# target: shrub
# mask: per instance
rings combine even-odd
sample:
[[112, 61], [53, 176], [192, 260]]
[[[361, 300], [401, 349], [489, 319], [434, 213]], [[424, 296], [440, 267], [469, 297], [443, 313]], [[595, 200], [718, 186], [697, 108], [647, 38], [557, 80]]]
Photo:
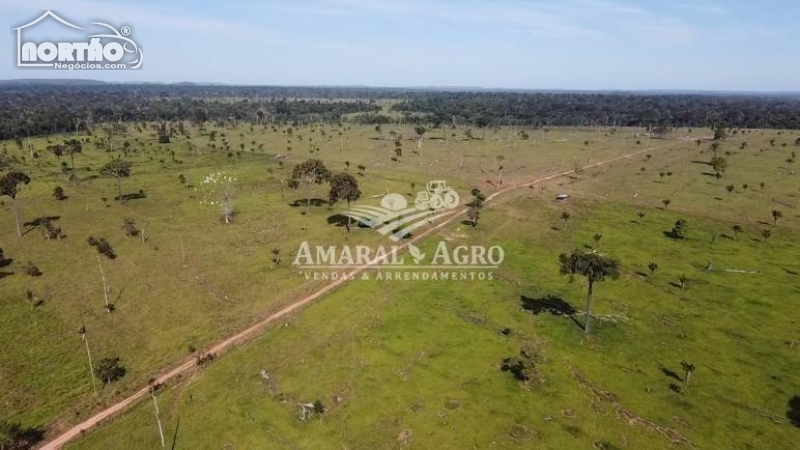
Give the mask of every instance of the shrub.
[[38, 268], [38, 267], [34, 265], [30, 262], [28, 262], [26, 266], [23, 269], [26, 275], [34, 277], [38, 277], [42, 275], [43, 274]]
[[116, 255], [113, 249], [109, 243], [105, 239], [101, 238], [97, 239], [90, 236], [88, 240], [89, 245], [95, 247], [99, 253], [105, 256], [109, 259], [115, 259]]

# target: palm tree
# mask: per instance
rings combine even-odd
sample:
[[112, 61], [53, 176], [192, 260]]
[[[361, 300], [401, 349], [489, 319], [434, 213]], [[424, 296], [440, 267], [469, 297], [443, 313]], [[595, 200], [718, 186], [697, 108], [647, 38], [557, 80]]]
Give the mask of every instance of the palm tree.
[[783, 217], [783, 215], [782, 211], [778, 210], [772, 210], [772, 215], [775, 226], [776, 225], [778, 220]]
[[595, 245], [595, 249], [597, 249], [599, 245], [599, 243], [603, 236], [601, 233], [596, 233], [595, 235], [594, 233], [593, 240]]
[[734, 224], [731, 228], [734, 234], [734, 241], [739, 233], [744, 231], [742, 226], [738, 224]]
[[671, 203], [671, 200], [667, 199], [663, 199], [662, 202], [664, 206], [664, 210], [666, 211], [668, 207]]
[[596, 253], [584, 253], [576, 250], [569, 255], [563, 253], [559, 256], [560, 272], [564, 275], [580, 275], [586, 277], [588, 284], [588, 290], [585, 315], [584, 332], [590, 332], [590, 323], [593, 289], [595, 283], [604, 281], [606, 278], [617, 279], [619, 276], [619, 264], [617, 260], [605, 257]]

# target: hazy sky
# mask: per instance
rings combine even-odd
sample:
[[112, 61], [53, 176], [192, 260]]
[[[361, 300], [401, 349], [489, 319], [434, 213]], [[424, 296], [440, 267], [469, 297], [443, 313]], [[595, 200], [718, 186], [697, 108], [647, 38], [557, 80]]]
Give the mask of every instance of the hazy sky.
[[[509, 88], [783, 90], [800, 91], [800, 0], [663, 0], [463, 1], [395, 0], [187, 1], [0, 0], [0, 26], [8, 30], [0, 51], [0, 78], [90, 78], [110, 81], [211, 82], [246, 84], [411, 86], [472, 86]], [[145, 62], [139, 71], [85, 71], [23, 70], [15, 68], [16, 36], [10, 29], [30, 22], [50, 7], [63, 18], [79, 25], [97, 21], [133, 28], [132, 36], [144, 50]]]

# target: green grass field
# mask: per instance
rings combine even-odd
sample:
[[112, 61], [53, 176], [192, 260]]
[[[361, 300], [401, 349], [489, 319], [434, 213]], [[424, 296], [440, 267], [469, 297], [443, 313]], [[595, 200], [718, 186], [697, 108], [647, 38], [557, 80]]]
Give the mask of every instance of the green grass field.
[[[756, 130], [731, 136], [721, 147], [730, 165], [720, 181], [710, 175], [708, 142], [698, 146], [687, 137], [710, 137], [709, 131], [682, 129], [651, 143], [652, 152], [509, 193], [486, 205], [478, 229], [456, 222], [421, 242], [420, 249], [432, 252], [437, 242], [504, 246], [507, 258], [491, 282], [352, 282], [264, 335], [164, 389], [158, 397], [168, 440], [179, 448], [237, 448], [538, 447], [659, 448], [677, 445], [718, 448], [791, 448], [799, 430], [787, 421], [788, 404], [800, 386], [798, 322], [800, 223], [796, 207], [799, 184], [787, 163], [796, 134]], [[148, 132], [117, 136], [114, 148], [130, 141], [133, 176], [122, 181], [126, 194], [143, 189], [148, 197], [116, 205], [116, 181], [100, 178], [70, 185], [42, 138], [33, 142], [41, 157], [20, 166], [34, 181], [17, 198], [23, 220], [56, 215], [67, 239], [47, 242], [37, 228], [18, 240], [8, 197], [0, 217], [0, 246], [15, 263], [0, 270], [15, 273], [0, 280], [0, 301], [3, 305], [0, 358], [0, 418], [60, 431], [143, 386], [159, 372], [191, 357], [189, 346], [201, 350], [322, 285], [308, 282], [289, 263], [301, 240], [322, 244], [390, 244], [385, 238], [369, 230], [344, 231], [326, 221], [345, 207], [314, 207], [309, 215], [288, 204], [304, 197], [304, 190], [281, 192], [280, 179], [309, 156], [309, 137], [320, 149], [317, 156], [334, 172], [365, 165], [365, 176], [358, 178], [365, 197], [391, 192], [409, 193], [432, 179], [444, 179], [465, 197], [472, 186], [494, 193], [498, 158], [502, 154], [506, 184], [529, 180], [647, 148], [640, 130], [559, 129], [530, 131], [531, 139], [510, 141], [508, 128], [490, 132], [487, 140], [464, 140], [460, 129], [446, 140], [425, 138], [420, 155], [413, 141], [404, 140], [401, 163], [392, 162], [394, 143], [366, 126], [343, 131], [329, 126], [294, 129], [293, 135], [242, 126], [224, 130], [235, 152], [245, 145], [241, 158], [208, 148], [208, 139], [192, 128], [191, 147], [182, 137], [160, 146]], [[558, 274], [557, 254], [592, 245], [594, 233], [603, 233], [598, 250], [621, 260], [623, 277], [597, 285], [595, 331], [587, 337], [571, 318], [524, 309], [551, 295], [582, 311], [586, 284]], [[160, 445], [151, 401], [142, 404], [73, 444], [84, 448], [148, 448]], [[184, 188], [177, 179], [181, 173], [197, 188], [204, 176], [222, 170], [236, 177], [233, 196], [237, 212], [233, 225], [222, 224], [217, 207], [200, 204], [202, 199], [222, 195]], [[120, 356], [128, 373], [94, 397], [79, 327], [85, 323], [94, 357]], [[89, 235], [108, 239], [119, 257], [102, 261], [117, 310], [106, 312], [96, 251], [85, 242]], [[500, 369], [503, 358], [517, 357], [523, 348], [535, 356], [538, 378], [524, 385]], [[89, 144], [75, 160], [82, 177], [93, 175], [110, 156]], [[319, 399], [327, 409], [322, 415], [300, 422], [297, 403]], [[664, 236], [679, 217], [690, 223], [688, 239], [680, 241]], [[126, 238], [121, 228], [124, 218], [133, 218], [150, 239]], [[690, 384], [683, 382], [682, 360], [697, 365]], [[50, 196], [55, 185], [63, 185], [69, 198], [59, 203]], [[33, 310], [24, 295], [29, 288], [45, 301]], [[21, 273], [29, 260], [45, 274], [34, 278]], [[9, 141], [2, 146], [8, 155], [29, 156]], [[273, 248], [280, 248], [284, 261], [278, 267], [271, 261]], [[573, 196], [564, 204], [552, 200], [561, 191]], [[315, 197], [326, 198], [326, 188], [315, 187]], [[677, 284], [681, 274], [690, 280], [684, 290]], [[558, 217], [565, 210], [572, 216], [565, 225]], [[646, 268], [651, 260], [660, 266], [654, 274]], [[772, 224], [773, 208], [785, 215]], [[734, 239], [732, 224], [745, 228]], [[769, 240], [759, 233], [771, 228]]]

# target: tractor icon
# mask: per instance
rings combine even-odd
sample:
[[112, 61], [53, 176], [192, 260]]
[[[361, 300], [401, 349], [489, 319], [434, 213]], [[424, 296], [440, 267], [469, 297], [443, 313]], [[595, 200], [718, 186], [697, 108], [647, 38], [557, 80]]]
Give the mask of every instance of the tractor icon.
[[438, 180], [427, 183], [426, 190], [417, 193], [417, 197], [414, 204], [418, 210], [424, 210], [431, 209], [435, 210], [444, 209], [452, 209], [459, 205], [459, 197], [457, 193], [449, 187], [445, 181]]

